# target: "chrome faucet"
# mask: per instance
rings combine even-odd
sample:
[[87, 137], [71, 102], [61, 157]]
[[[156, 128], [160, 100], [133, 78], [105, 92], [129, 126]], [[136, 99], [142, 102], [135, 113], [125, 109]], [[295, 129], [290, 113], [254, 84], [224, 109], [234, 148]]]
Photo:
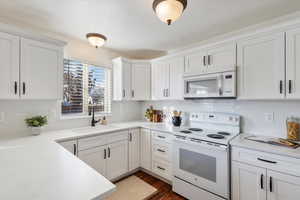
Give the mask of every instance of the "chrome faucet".
[[91, 126], [94, 127], [95, 127], [95, 124], [101, 121], [99, 120], [95, 120], [95, 108], [96, 107], [92, 106], [92, 117]]

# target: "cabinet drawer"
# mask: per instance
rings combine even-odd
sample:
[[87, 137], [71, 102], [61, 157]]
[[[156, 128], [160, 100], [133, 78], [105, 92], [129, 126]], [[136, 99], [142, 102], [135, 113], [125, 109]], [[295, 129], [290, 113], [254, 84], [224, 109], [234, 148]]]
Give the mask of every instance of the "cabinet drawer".
[[232, 160], [249, 164], [281, 172], [288, 174], [299, 176], [300, 176], [300, 159], [292, 158], [293, 157], [282, 156], [270, 153], [261, 152], [253, 150], [245, 149], [241, 148], [233, 147], [232, 154]]
[[153, 140], [154, 139], [162, 141], [169, 142], [169, 143], [172, 142], [173, 136], [173, 135], [166, 133], [156, 131], [152, 131], [153, 136]]
[[107, 144], [106, 137], [105, 135], [101, 135], [99, 136], [90, 137], [81, 139], [78, 140], [78, 150], [81, 151], [86, 149], [90, 149], [91, 148], [100, 146], [105, 145]]
[[106, 140], [107, 144], [108, 144], [124, 140], [128, 140], [128, 135], [129, 131], [127, 129], [126, 131], [122, 131], [108, 134], [106, 135], [107, 139]]
[[156, 174], [168, 180], [171, 180], [172, 178], [171, 165], [170, 163], [157, 160], [153, 160], [152, 165], [152, 171]]
[[153, 140], [152, 150], [152, 154], [154, 159], [156, 158], [165, 160], [166, 161], [171, 162], [171, 146], [170, 144], [161, 142], [162, 141]]

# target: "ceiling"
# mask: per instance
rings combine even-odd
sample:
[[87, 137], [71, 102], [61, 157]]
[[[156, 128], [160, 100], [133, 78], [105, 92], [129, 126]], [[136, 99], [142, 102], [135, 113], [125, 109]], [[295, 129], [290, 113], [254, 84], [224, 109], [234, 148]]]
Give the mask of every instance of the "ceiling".
[[143, 54], [147, 54], [151, 57], [162, 52], [179, 48], [184, 47], [216, 35], [232, 31], [250, 25], [300, 10], [300, 0], [188, 0], [188, 6], [182, 17], [172, 25], [168, 26], [159, 20], [153, 12], [152, 7], [153, 0], [0, 0], [0, 17], [3, 17], [33, 25], [40, 28], [85, 40], [86, 33], [91, 32], [98, 32], [107, 36], [108, 40], [106, 47], [134, 55]]

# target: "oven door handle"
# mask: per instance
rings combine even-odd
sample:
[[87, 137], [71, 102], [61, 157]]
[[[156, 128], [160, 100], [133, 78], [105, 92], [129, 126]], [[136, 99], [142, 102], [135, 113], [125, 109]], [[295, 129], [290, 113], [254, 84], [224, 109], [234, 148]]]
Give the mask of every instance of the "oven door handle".
[[217, 81], [218, 79], [218, 84], [217, 82], [218, 86], [218, 94], [219, 96], [223, 96], [223, 74], [221, 74], [219, 75]]
[[203, 141], [199, 142], [194, 141], [184, 140], [177, 138], [176, 138], [172, 141], [175, 143], [182, 144], [180, 145], [185, 145], [185, 147], [181, 147], [175, 146], [175, 148], [184, 148], [190, 150], [191, 145], [196, 145], [201, 148], [204, 148], [212, 150], [217, 150], [222, 152], [226, 152], [228, 151], [228, 147], [224, 145], [211, 143]]

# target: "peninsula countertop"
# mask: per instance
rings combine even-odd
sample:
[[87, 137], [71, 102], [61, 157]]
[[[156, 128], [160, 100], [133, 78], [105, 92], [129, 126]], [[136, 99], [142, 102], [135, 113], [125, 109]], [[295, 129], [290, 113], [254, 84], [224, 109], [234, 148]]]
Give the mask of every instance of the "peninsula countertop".
[[106, 197], [116, 189], [114, 184], [66, 150], [56, 142], [87, 137], [95, 135], [107, 134], [113, 132], [133, 128], [145, 128], [172, 133], [173, 128], [164, 124], [144, 122], [128, 122], [124, 123], [116, 123], [105, 126], [98, 126], [94, 128], [84, 127], [82, 128], [45, 132], [38, 136], [30, 136], [19, 138], [0, 140], [0, 186], [1, 190], [0, 195], [0, 199], [19, 200], [19, 199], [28, 200], [79, 200], [102, 199]]

